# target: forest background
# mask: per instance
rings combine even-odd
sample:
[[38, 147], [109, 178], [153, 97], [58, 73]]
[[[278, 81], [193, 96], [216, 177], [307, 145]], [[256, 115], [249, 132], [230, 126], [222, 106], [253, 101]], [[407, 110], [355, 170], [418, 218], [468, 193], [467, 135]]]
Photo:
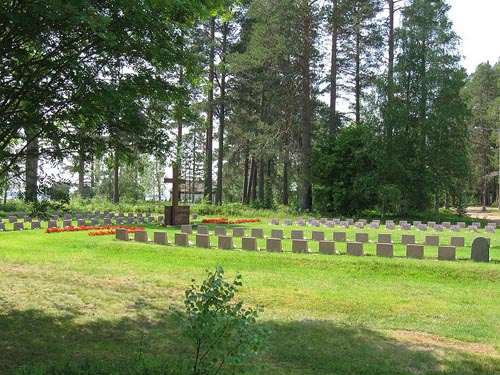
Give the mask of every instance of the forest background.
[[43, 2], [6, 1], [0, 12], [1, 87], [0, 92], [0, 181], [5, 200], [8, 192], [18, 191], [24, 201], [33, 202], [46, 195], [56, 198], [60, 187], [69, 182], [47, 172], [56, 168], [78, 176], [77, 193], [83, 197], [100, 196], [114, 200], [165, 199], [163, 179], [167, 165], [178, 166], [188, 182], [183, 190], [185, 199], [193, 201], [202, 195], [208, 203], [239, 202], [259, 208], [275, 208], [280, 205], [341, 215], [371, 210], [402, 215], [454, 206], [460, 213], [468, 203], [478, 202], [486, 206], [498, 201], [498, 153], [500, 134], [500, 64], [481, 63], [470, 76], [460, 64], [459, 39], [449, 19], [449, 3], [439, 0], [331, 0], [173, 1], [67, 1], [47, 0]]

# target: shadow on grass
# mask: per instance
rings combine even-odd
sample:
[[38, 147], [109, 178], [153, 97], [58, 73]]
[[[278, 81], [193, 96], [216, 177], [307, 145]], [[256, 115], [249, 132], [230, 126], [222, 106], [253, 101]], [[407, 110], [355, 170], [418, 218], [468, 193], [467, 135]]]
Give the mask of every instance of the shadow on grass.
[[[269, 324], [273, 333], [269, 343], [269, 352], [261, 357], [262, 374], [383, 374], [391, 375], [402, 374], [444, 374], [448, 375], [481, 374], [500, 374], [500, 359], [472, 354], [461, 350], [409, 344], [368, 329], [351, 326], [340, 326], [330, 321], [318, 321], [308, 320], [279, 323], [273, 322]], [[5, 311], [0, 316], [0, 374], [12, 374], [22, 366], [31, 366], [43, 363], [70, 360], [76, 362], [94, 358], [111, 363], [121, 363], [140, 353], [149, 358], [167, 358], [172, 362], [180, 354], [186, 351], [185, 343], [178, 336], [179, 328], [175, 324], [170, 311], [152, 311], [144, 301], [136, 301], [137, 310], [148, 309], [148, 317], [139, 313], [129, 317], [121, 317], [111, 321], [97, 319], [90, 323], [78, 324], [76, 319], [81, 313], [77, 311], [61, 311], [60, 316], [53, 316], [39, 310], [21, 311], [17, 310]]]

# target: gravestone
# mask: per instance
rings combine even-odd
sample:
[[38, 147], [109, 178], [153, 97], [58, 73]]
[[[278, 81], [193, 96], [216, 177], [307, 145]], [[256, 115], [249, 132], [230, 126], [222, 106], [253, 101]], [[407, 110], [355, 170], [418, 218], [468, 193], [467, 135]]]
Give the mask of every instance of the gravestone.
[[451, 237], [450, 241], [450, 245], [452, 246], [459, 247], [465, 247], [465, 238], [463, 237]]
[[72, 220], [63, 220], [63, 227], [71, 227], [72, 225]]
[[472, 232], [477, 233], [478, 231], [478, 226], [474, 225], [469, 225], [471, 226], [468, 226], [467, 230], [470, 232]]
[[460, 232], [461, 228], [457, 225], [453, 225], [449, 227], [451, 232]]
[[341, 221], [339, 218], [334, 218], [333, 221], [334, 225], [339, 225]]
[[304, 235], [302, 230], [292, 230], [291, 233], [291, 239], [304, 239]]
[[56, 228], [58, 227], [57, 222], [56, 220], [49, 220], [48, 223], [48, 228]]
[[131, 216], [127, 217], [127, 224], [134, 224], [135, 222], [135, 218], [133, 217], [129, 217]]
[[436, 226], [436, 222], [431, 221], [429, 222], [428, 223], [428, 227], [433, 228]]
[[251, 236], [253, 237], [260, 238], [264, 238], [264, 232], [262, 228], [252, 228], [251, 231]]
[[176, 232], [175, 235], [175, 245], [180, 246], [189, 246], [188, 234], [186, 233]]
[[312, 240], [315, 241], [324, 241], [325, 239], [325, 233], [322, 231], [312, 231]]
[[403, 234], [402, 237], [402, 242], [400, 242], [404, 245], [413, 244], [415, 244], [415, 235], [405, 234]]
[[473, 223], [470, 225], [475, 226], [478, 228], [481, 228], [481, 223], [479, 222], [471, 222]]
[[151, 223], [155, 221], [154, 217], [152, 216], [147, 216], [147, 222]]
[[117, 228], [115, 237], [117, 240], [128, 241], [129, 241], [129, 236], [128, 229], [124, 228]]
[[181, 231], [182, 233], [191, 234], [193, 233], [192, 226], [193, 225], [187, 224], [183, 224], [185, 225], [181, 225]]
[[320, 254], [333, 255], [337, 254], [336, 250], [335, 249], [335, 245], [334, 241], [319, 241], [319, 252]]
[[215, 235], [218, 236], [224, 235], [228, 234], [226, 232], [226, 227], [216, 226], [215, 229]]
[[282, 247], [282, 243], [281, 239], [277, 238], [268, 238], [266, 241], [266, 250], [269, 252], [283, 252]]
[[380, 225], [380, 223], [378, 222], [371, 222], [370, 225], [370, 229], [375, 230], [379, 229]]
[[209, 234], [209, 230], [208, 226], [202, 225], [198, 225], [197, 230], [197, 234], [202, 234], [207, 235]]
[[491, 222], [486, 225], [492, 227], [496, 229], [497, 227], [497, 223], [493, 222]]
[[41, 229], [41, 225], [40, 221], [32, 221], [31, 223], [31, 227], [32, 231], [34, 229]]
[[290, 219], [285, 219], [284, 221], [284, 225], [287, 226], [291, 226], [293, 221]]
[[355, 233], [355, 240], [356, 242], [367, 243], [369, 242], [369, 238], [368, 233]]
[[391, 243], [377, 243], [376, 248], [376, 255], [380, 257], [393, 257], [394, 255], [393, 248], [393, 244]]
[[434, 227], [434, 231], [437, 232], [443, 232], [444, 227], [442, 225], [438, 224], [437, 223]]
[[293, 239], [292, 242], [292, 252], [295, 253], [310, 253], [309, 249], [308, 248], [308, 241], [303, 239]]
[[393, 222], [389, 222], [387, 223], [386, 224], [386, 229], [389, 230], [395, 230], [395, 224]]
[[452, 261], [456, 260], [456, 248], [453, 246], [439, 246], [438, 249], [438, 260], [448, 260]]
[[346, 221], [341, 221], [339, 224], [340, 227], [343, 228], [349, 228], [349, 223]]
[[13, 230], [16, 231], [24, 230], [24, 223], [22, 222], [14, 222], [13, 225]]
[[145, 222], [144, 217], [140, 216], [137, 217], [137, 221], [139, 224], [143, 224]]
[[279, 225], [279, 219], [275, 218], [271, 219], [271, 225]]
[[475, 238], [472, 244], [471, 253], [471, 258], [473, 261], [480, 262], [488, 262], [490, 261], [489, 256], [489, 251], [490, 245], [487, 239], [483, 237], [479, 237]]
[[324, 218], [320, 218], [319, 222], [324, 225], [325, 223], [326, 225], [327, 219], [327, 218], [322, 217]]
[[163, 215], [159, 215], [157, 219], [157, 222], [164, 222], [164, 216]]
[[[196, 234], [196, 247], [203, 248], [210, 248], [211, 246], [210, 236], [205, 234]], [[186, 235], [188, 234], [186, 233], [185, 233]]]
[[104, 218], [104, 225], [111, 225], [111, 223], [112, 225], [111, 218]]
[[228, 236], [218, 236], [218, 247], [219, 249], [228, 250], [232, 250], [234, 249], [233, 238], [234, 237]]
[[378, 243], [385, 243], [389, 244], [392, 243], [392, 235], [390, 234], [389, 234], [382, 233], [378, 234]]
[[17, 216], [11, 215], [8, 217], [9, 223], [13, 223], [17, 222]]
[[32, 218], [28, 216], [24, 216], [24, 217], [23, 219], [25, 223], [30, 222], [32, 222]]
[[418, 227], [419, 231], [427, 231], [427, 225], [425, 224], [420, 224]]
[[283, 231], [284, 230], [276, 229], [272, 229], [271, 232], [271, 238], [279, 239], [283, 239], [284, 238]]
[[336, 242], [345, 242], [347, 241], [347, 237], [346, 232], [334, 232], [333, 235], [333, 240]]
[[325, 224], [326, 227], [329, 228], [333, 228], [334, 226], [334, 222], [332, 221], [327, 221]]
[[116, 224], [118, 225], [122, 225], [124, 220], [124, 217], [117, 217], [116, 220]]
[[353, 225], [354, 223], [354, 219], [349, 218], [348, 220], [347, 218], [347, 222], [349, 225]]
[[419, 226], [423, 223], [420, 221], [413, 221], [413, 225], [415, 228], [419, 228]]
[[0, 231], [5, 231], [5, 223], [1, 221], [0, 222]]
[[363, 248], [363, 243], [357, 242], [350, 242], [348, 243], [347, 244], [347, 255], [357, 256], [361, 256], [364, 255]]
[[148, 235], [146, 230], [136, 230], [134, 233], [134, 240], [137, 242], [147, 243], [149, 240]]
[[186, 225], [190, 223], [190, 206], [179, 206], [179, 198], [180, 194], [179, 187], [180, 184], [185, 184], [187, 180], [179, 178], [179, 168], [175, 165], [172, 170], [173, 170], [173, 177], [164, 179], [164, 183], [172, 183], [172, 206], [165, 206], [165, 224], [170, 225]]
[[92, 218], [91, 220], [91, 224], [89, 225], [94, 226], [98, 226], [99, 224], [99, 220], [95, 218]]
[[442, 222], [443, 227], [446, 228], [450, 228], [451, 226], [451, 222]]
[[233, 237], [245, 237], [245, 229], [242, 227], [237, 227], [233, 228]]
[[64, 220], [70, 220], [72, 219], [72, 215], [68, 213], [65, 213], [63, 217], [64, 217]]
[[426, 236], [425, 239], [425, 245], [428, 246], [439, 246], [440, 242], [440, 240], [439, 236]]
[[458, 226], [463, 229], [464, 228], [466, 227], [466, 223], [464, 222], [457, 222], [457, 226]]
[[242, 240], [242, 248], [243, 250], [252, 251], [259, 251], [257, 244], [257, 238], [255, 237], [243, 237]]
[[409, 258], [423, 259], [424, 255], [424, 246], [422, 245], [412, 244], [408, 244], [406, 248], [406, 257]]
[[83, 219], [77, 219], [77, 226], [80, 227], [85, 226], [85, 220]]
[[489, 226], [489, 225], [485, 227], [485, 233], [489, 233], [490, 234], [495, 233], [495, 228], [491, 226]]
[[154, 242], [155, 244], [164, 245], [168, 245], [168, 239], [167, 232], [154, 232]]

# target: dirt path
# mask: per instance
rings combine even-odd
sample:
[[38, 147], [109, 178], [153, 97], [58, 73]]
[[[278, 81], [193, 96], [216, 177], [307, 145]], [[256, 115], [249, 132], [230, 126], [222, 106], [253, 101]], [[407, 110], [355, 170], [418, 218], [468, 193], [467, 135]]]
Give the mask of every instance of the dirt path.
[[481, 219], [485, 219], [492, 222], [497, 222], [495, 223], [500, 224], [500, 210], [497, 208], [490, 207], [486, 207], [486, 210], [483, 210], [483, 207], [479, 206], [472, 206], [467, 208], [467, 214], [471, 217]]

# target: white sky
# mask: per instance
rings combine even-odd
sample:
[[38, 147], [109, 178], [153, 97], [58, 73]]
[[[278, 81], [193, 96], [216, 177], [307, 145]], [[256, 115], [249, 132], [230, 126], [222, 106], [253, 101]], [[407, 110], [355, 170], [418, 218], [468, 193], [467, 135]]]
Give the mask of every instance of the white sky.
[[480, 63], [489, 61], [493, 65], [500, 59], [500, 0], [449, 0], [447, 1], [451, 8], [448, 14], [453, 23], [453, 29], [461, 38], [461, 53], [464, 55], [462, 65], [466, 68], [468, 73], [473, 73]]

